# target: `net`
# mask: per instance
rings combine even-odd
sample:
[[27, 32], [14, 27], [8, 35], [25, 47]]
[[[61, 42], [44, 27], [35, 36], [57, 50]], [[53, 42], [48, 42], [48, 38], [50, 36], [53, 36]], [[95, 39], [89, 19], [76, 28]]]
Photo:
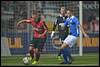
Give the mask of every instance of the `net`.
[[[36, 10], [40, 11], [42, 14], [42, 15], [46, 17], [46, 19], [44, 19], [47, 25], [49, 30], [47, 34], [47, 37], [45, 45], [43, 51], [43, 53], [50, 54], [50, 53], [55, 54], [56, 54], [60, 51], [56, 49], [50, 44], [52, 44], [50, 34], [51, 36], [51, 32], [52, 30], [53, 24], [56, 18], [56, 16], [58, 16], [60, 11], [59, 11], [61, 6], [63, 6], [67, 8], [73, 9], [73, 14], [79, 19], [80, 19], [79, 14], [79, 1], [1, 1], [1, 37], [5, 38], [4, 40], [8, 40], [6, 42], [8, 43], [4, 44], [3, 41], [3, 40], [1, 40], [2, 42], [2, 46], [7, 45], [9, 45], [7, 46], [5, 51], [7, 51], [9, 54], [6, 55], [16, 55], [22, 54], [23, 55], [27, 53], [28, 52], [28, 48], [30, 41], [32, 38], [33, 34], [31, 25], [23, 25], [25, 26], [21, 28], [23, 29], [17, 29], [16, 26], [17, 22], [23, 19], [30, 18], [31, 16], [32, 11], [33, 9]], [[96, 1], [91, 2], [93, 1], [84, 1], [83, 4], [83, 22], [84, 26], [83, 24], [85, 31], [86, 31], [90, 33], [92, 32], [94, 34], [90, 36], [96, 35], [97, 39], [92, 39], [91, 37], [91, 40], [93, 41], [92, 45], [91, 45], [84, 44], [85, 47], [92, 47], [90, 46], [94, 47], [94, 46], [98, 47], [99, 45], [99, 37], [98, 39], [99, 33], [99, 22], [98, 24], [99, 18], [99, 8], [98, 3], [100, 2]], [[75, 44], [71, 49], [72, 53], [75, 54], [79, 54], [79, 41], [78, 39], [77, 44]], [[98, 20], [96, 21], [94, 21], [90, 26], [90, 23], [86, 23], [91, 21], [91, 15], [94, 14], [96, 15], [94, 16], [92, 16], [92, 20], [94, 17]], [[6, 54], [6, 52], [2, 52], [2, 51], [6, 48], [4, 47], [3, 46], [1, 51], [4, 56], [4, 54]], [[89, 44], [91, 43], [91, 41], [89, 41], [90, 43], [87, 44]], [[96, 40], [95, 42], [94, 44], [94, 40]], [[94, 23], [95, 22], [97, 23]], [[97, 26], [94, 26], [95, 25]], [[56, 33], [57, 35], [57, 32]]]

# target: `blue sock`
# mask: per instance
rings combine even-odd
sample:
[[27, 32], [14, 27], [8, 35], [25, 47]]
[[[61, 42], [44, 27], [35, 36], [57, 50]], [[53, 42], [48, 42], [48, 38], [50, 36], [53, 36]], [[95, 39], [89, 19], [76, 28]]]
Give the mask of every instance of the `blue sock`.
[[69, 49], [65, 48], [64, 47], [63, 52], [64, 63], [68, 63], [67, 56], [68, 58], [68, 50]]
[[68, 49], [68, 59], [67, 57], [68, 61], [69, 64], [72, 63], [72, 58], [70, 48], [66, 48]]
[[68, 48], [68, 55], [69, 59], [72, 59], [70, 48]]
[[64, 47], [63, 52], [64, 63], [68, 63], [68, 57], [70, 60], [71, 56], [70, 49], [69, 48], [65, 48]]

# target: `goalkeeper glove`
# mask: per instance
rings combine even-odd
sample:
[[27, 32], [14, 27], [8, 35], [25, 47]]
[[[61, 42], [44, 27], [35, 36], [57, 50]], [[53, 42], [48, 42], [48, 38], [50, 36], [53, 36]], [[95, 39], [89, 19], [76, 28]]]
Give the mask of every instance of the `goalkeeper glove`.
[[53, 37], [55, 32], [53, 31], [52, 31], [51, 35], [51, 39]]

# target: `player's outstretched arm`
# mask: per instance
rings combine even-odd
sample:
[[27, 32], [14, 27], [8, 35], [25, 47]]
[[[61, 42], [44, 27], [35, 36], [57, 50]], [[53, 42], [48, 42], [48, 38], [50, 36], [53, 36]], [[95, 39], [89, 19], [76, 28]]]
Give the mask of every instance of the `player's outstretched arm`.
[[30, 20], [27, 20], [26, 19], [19, 21], [17, 24], [17, 26], [22, 23], [25, 22], [30, 22]]
[[48, 31], [48, 28], [45, 22], [46, 21], [43, 21], [43, 25], [45, 30]]
[[83, 25], [79, 25], [80, 29], [84, 35], [85, 37], [89, 37], [85, 32], [82, 26]]
[[51, 35], [51, 39], [54, 35], [57, 24], [57, 17], [53, 25], [53, 29]]
[[18, 22], [17, 25], [17, 26], [23, 22], [25, 22], [25, 20], [22, 20]]

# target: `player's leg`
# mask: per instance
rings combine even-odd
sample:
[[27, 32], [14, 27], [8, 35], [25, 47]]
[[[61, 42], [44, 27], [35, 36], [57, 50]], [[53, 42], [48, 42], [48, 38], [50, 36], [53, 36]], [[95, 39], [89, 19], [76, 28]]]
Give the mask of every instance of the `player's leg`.
[[71, 64], [73, 60], [71, 53], [70, 47], [68, 47], [69, 50], [68, 53], [69, 51], [68, 55], [69, 53], [68, 58], [68, 63]]
[[30, 55], [29, 58], [30, 62], [33, 58], [34, 60], [34, 50], [33, 52], [34, 47], [33, 40], [34, 42], [33, 38], [30, 42], [29, 49], [30, 50], [28, 50]]
[[36, 48], [36, 61], [39, 61], [40, 55], [39, 48]]
[[70, 42], [69, 49], [69, 53], [68, 58], [69, 56], [69, 61], [68, 61], [70, 65], [72, 63], [73, 59], [73, 57], [71, 55], [71, 50], [70, 50], [73, 45], [76, 45], [77, 39], [78, 38], [74, 36], [70, 36], [70, 38], [72, 38]]
[[[58, 53], [57, 59], [59, 60], [63, 60], [61, 58], [61, 56], [63, 49], [60, 49], [60, 51]], [[59, 34], [59, 37], [62, 41], [63, 39], [63, 35]]]
[[[63, 64], [68, 64], [66, 63], [71, 64], [72, 63], [72, 59], [71, 52], [69, 47], [72, 47], [75, 42], [76, 42], [77, 38], [73, 36], [71, 36], [69, 35], [64, 41], [64, 42], [61, 47], [62, 49], [66, 48], [67, 49], [63, 50], [63, 56], [64, 60]], [[69, 60], [68, 61], [68, 59], [69, 59]]]
[[[67, 37], [66, 33], [62, 33], [64, 34], [59, 34], [59, 38], [60, 37], [62, 41]], [[59, 59], [57, 60], [61, 60], [61, 58], [62, 60], [61, 55], [64, 49], [61, 49], [58, 54], [57, 58]]]
[[46, 41], [46, 38], [43, 38], [41, 44], [40, 42], [40, 47], [39, 51], [42, 52]]
[[71, 54], [70, 49], [71, 48], [67, 47], [63, 49], [63, 53], [61, 54], [63, 54], [64, 62], [61, 64], [71, 64], [72, 62], [72, 58]]
[[64, 62], [60, 63], [63, 64], [68, 64], [68, 57], [70, 53], [69, 54], [69, 50], [67, 44], [63, 43], [62, 45], [64, 45], [60, 47], [63, 48], [63, 51], [62, 51]]
[[63, 49], [63, 53], [61, 54], [63, 54], [64, 62], [60, 64], [71, 64], [73, 60], [72, 56], [71, 55], [70, 49], [71, 48], [67, 47]]
[[35, 56], [35, 60], [31, 63], [33, 64], [37, 64], [39, 60], [40, 56], [40, 50], [39, 52], [41, 40], [40, 42], [41, 39], [36, 39], [34, 47], [35, 49], [34, 50]]
[[29, 59], [32, 60], [34, 59], [34, 46], [35, 42], [34, 44], [34, 38], [32, 38], [32, 40], [30, 42], [29, 51], [30, 55]]
[[30, 52], [29, 60], [35, 59], [34, 58], [34, 53], [33, 49], [35, 48], [32, 47], [32, 43], [29, 47], [29, 54]]
[[33, 64], [37, 64], [39, 60], [40, 56], [40, 54], [38, 50], [38, 48], [35, 48], [34, 50], [35, 54], [35, 58], [33, 62], [31, 63]]
[[61, 60], [61, 56], [63, 49], [60, 49], [60, 50], [57, 57], [58, 60]]
[[39, 38], [38, 41], [36, 51], [36, 61], [39, 61], [40, 55], [41, 50], [40, 52], [41, 49], [42, 51], [41, 47], [41, 43], [43, 47], [44, 45], [44, 39]]
[[35, 62], [36, 54], [36, 49], [37, 45], [36, 47], [37, 43], [37, 39], [35, 38], [34, 37], [31, 41], [31, 46], [28, 48], [30, 48], [29, 52], [31, 57], [30, 58], [33, 64], [34, 60]]

